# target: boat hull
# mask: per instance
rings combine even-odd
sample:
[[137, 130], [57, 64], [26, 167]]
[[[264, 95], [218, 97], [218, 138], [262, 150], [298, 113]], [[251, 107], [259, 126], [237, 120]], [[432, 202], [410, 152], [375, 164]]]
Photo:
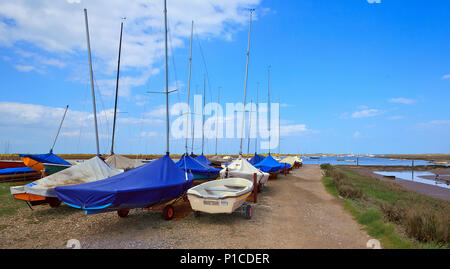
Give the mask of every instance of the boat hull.
[[0, 169], [13, 168], [25, 167], [25, 164], [21, 161], [2, 160], [1, 160], [0, 163]]
[[198, 196], [188, 194], [188, 198], [192, 208], [194, 211], [203, 212], [211, 214], [223, 214], [221, 213], [230, 214], [238, 208], [242, 206], [242, 205], [246, 200], [246, 198], [252, 193], [248, 193], [238, 198], [216, 199], [197, 197]]
[[61, 165], [47, 164], [43, 164], [45, 168], [45, 169], [49, 175], [54, 174], [70, 167], [71, 166], [65, 165]]
[[228, 179], [223, 179], [204, 183], [188, 190], [187, 195], [192, 208], [194, 211], [212, 214], [232, 213], [244, 203], [253, 190], [253, 183], [252, 183], [246, 179], [240, 178], [230, 178]]
[[217, 179], [217, 178], [219, 175], [219, 173], [215, 174], [208, 174], [196, 173], [192, 173], [194, 176], [194, 180], [210, 180]]

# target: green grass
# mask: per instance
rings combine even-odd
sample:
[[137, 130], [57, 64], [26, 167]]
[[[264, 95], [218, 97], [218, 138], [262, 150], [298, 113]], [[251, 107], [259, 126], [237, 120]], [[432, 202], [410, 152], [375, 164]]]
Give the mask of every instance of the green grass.
[[19, 182], [15, 183], [0, 183], [0, 217], [5, 216], [14, 215], [18, 209], [25, 207], [27, 207], [26, 203], [23, 201], [18, 200], [14, 199], [10, 192], [10, 186], [14, 186], [23, 185], [27, 183], [28, 182]]
[[[344, 206], [364, 228], [369, 235], [379, 240], [384, 248], [397, 249], [426, 248], [449, 248], [448, 235], [449, 227], [448, 218], [444, 212], [450, 212], [450, 202], [429, 197], [409, 191], [394, 183], [380, 181], [375, 178], [365, 176], [358, 174], [350, 168], [323, 166], [326, 176], [322, 179], [325, 187], [329, 193], [342, 199]], [[343, 198], [338, 188], [344, 184], [349, 184], [363, 193], [362, 198]], [[431, 216], [418, 219], [417, 215]], [[413, 223], [417, 218], [419, 223]], [[327, 169], [336, 169], [332, 171]]]

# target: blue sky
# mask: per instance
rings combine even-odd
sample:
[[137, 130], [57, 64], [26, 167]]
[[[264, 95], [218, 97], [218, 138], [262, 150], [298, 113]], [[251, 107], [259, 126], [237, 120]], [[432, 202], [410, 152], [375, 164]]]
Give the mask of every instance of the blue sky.
[[[271, 66], [271, 101], [281, 100], [282, 135], [281, 152], [288, 153], [343, 152], [364, 153], [450, 153], [450, 114], [447, 109], [450, 98], [450, 23], [447, 18], [450, 11], [449, 1], [430, 1], [383, 0], [378, 4], [371, 4], [364, 0], [303, 0], [281, 1], [265, 0], [193, 1], [169, 0], [170, 48], [170, 87], [180, 89], [169, 98], [172, 104], [186, 101], [188, 70], [190, 21], [195, 20], [191, 92], [203, 91], [203, 75], [208, 73], [206, 102], [217, 101], [217, 88], [222, 87], [221, 102], [242, 102], [248, 31], [248, 7], [256, 8], [252, 29], [248, 87], [248, 100], [256, 98], [256, 87], [259, 82], [259, 102], [267, 102], [267, 67]], [[100, 117], [101, 151], [108, 154], [110, 145], [117, 51], [121, 17], [125, 17], [119, 106], [120, 110], [115, 149], [117, 153], [164, 153], [164, 96], [145, 93], [164, 89], [162, 1], [136, 1], [133, 5], [121, 1], [45, 0], [29, 2], [0, 0], [0, 137], [0, 152], [47, 152], [51, 144], [66, 104], [70, 109], [55, 149], [56, 153], [95, 153], [87, 54], [85, 40], [83, 8], [88, 9], [97, 93], [97, 108], [104, 116]], [[239, 140], [219, 140], [219, 153], [230, 154], [239, 152]], [[171, 139], [172, 153], [181, 153], [184, 149], [184, 140]], [[205, 153], [214, 153], [214, 139], [206, 142]], [[195, 149], [201, 151], [201, 141], [197, 139]]]

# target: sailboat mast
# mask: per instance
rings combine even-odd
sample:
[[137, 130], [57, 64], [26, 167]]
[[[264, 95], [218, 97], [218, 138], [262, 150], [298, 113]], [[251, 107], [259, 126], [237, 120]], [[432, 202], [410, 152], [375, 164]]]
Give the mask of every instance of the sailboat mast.
[[[194, 115], [193, 119], [192, 134], [192, 138], [191, 151], [191, 155], [195, 154], [193, 152], [195, 136], [195, 121], [197, 113], [196, 108], [195, 101], [194, 104]], [[199, 93], [198, 92], [198, 84], [196, 87], [196, 92], [195, 94]]]
[[[191, 33], [190, 46], [189, 68], [188, 88], [188, 98], [187, 100], [188, 112], [190, 111], [190, 95], [191, 77], [192, 57], [192, 51], [193, 35], [194, 21], [192, 21]], [[186, 156], [188, 153], [188, 137], [189, 129], [188, 131], [190, 114], [191, 113], [187, 113], [186, 118], [186, 143], [185, 141]]]
[[52, 146], [50, 150], [50, 153], [52, 153], [58, 137], [63, 123], [68, 109], [69, 105], [66, 105], [65, 111], [63, 115], [63, 117], [61, 121], [56, 135]]
[[257, 153], [258, 137], [258, 125], [259, 127], [258, 120], [258, 116], [259, 112], [258, 105], [258, 97], [259, 87], [259, 83], [257, 83], [257, 87], [256, 104], [256, 131], [255, 148], [255, 156]]
[[118, 93], [119, 79], [120, 69], [121, 49], [122, 43], [123, 23], [122, 21], [121, 23], [120, 38], [119, 45], [118, 64], [117, 73], [116, 84], [115, 103], [114, 114], [113, 127], [112, 138], [111, 151], [111, 155], [114, 155], [114, 143], [115, 135], [116, 117], [117, 113]]
[[[216, 157], [218, 153], [217, 149], [218, 141], [218, 131], [219, 127], [217, 126], [219, 126], [218, 121], [218, 114], [216, 111], [216, 136], [215, 153]], [[218, 89], [218, 105], [220, 105], [220, 86]]]
[[279, 121], [278, 136], [279, 140], [278, 146], [279, 150], [278, 155], [279, 157], [281, 153], [281, 114], [280, 101], [280, 97], [278, 98], [279, 108]]
[[96, 142], [97, 156], [100, 156], [99, 145], [98, 131], [97, 120], [96, 108], [95, 95], [94, 89], [93, 72], [91, 55], [90, 40], [89, 33], [88, 20], [87, 13], [87, 9], [84, 9], [85, 20], [86, 30], [87, 43], [88, 51], [89, 62], [90, 74], [91, 89], [93, 102], [93, 106], [94, 120], [95, 126]]
[[166, 92], [165, 90], [166, 100], [166, 154], [168, 155], [170, 154], [169, 139], [169, 97], [168, 76], [168, 42], [167, 37], [168, 33], [167, 26], [167, 2], [168, 1], [164, 0], [164, 12], [165, 32], [165, 80], [166, 86], [165, 84]]
[[249, 124], [248, 139], [248, 143], [247, 154], [250, 154], [250, 143], [252, 122], [252, 113], [253, 103], [252, 99], [250, 103], [251, 105], [251, 106], [249, 114]]
[[204, 130], [205, 112], [205, 106], [206, 98], [205, 100], [206, 90], [206, 75], [204, 75], [204, 84], [203, 99], [202, 116], [202, 155], [204, 155]]
[[243, 101], [244, 106], [243, 113], [242, 126], [240, 144], [240, 150], [239, 155], [242, 155], [242, 149], [244, 133], [245, 119], [245, 115], [246, 95], [247, 88], [248, 74], [249, 57], [250, 51], [250, 44], [251, 30], [252, 16], [254, 9], [251, 9], [250, 12], [249, 28], [248, 43], [247, 55], [246, 64], [245, 84], [244, 93], [244, 103]]
[[271, 150], [270, 143], [271, 125], [271, 118], [270, 97], [270, 67], [269, 65], [268, 72], [268, 121], [269, 139], [269, 156], [270, 154], [270, 148]]

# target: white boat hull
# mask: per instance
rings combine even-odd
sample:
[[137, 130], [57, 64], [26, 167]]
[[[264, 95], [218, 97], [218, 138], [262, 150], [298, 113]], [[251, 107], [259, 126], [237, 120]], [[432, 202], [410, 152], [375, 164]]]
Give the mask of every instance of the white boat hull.
[[[251, 193], [253, 189], [253, 183], [246, 179], [240, 178], [227, 178], [229, 179], [224, 179], [207, 182], [192, 188], [188, 190], [187, 195], [193, 210], [199, 212], [203, 212], [211, 214], [219, 214], [226, 213], [230, 214], [243, 205], [247, 198]], [[231, 188], [228, 186], [239, 186], [242, 188]]]

